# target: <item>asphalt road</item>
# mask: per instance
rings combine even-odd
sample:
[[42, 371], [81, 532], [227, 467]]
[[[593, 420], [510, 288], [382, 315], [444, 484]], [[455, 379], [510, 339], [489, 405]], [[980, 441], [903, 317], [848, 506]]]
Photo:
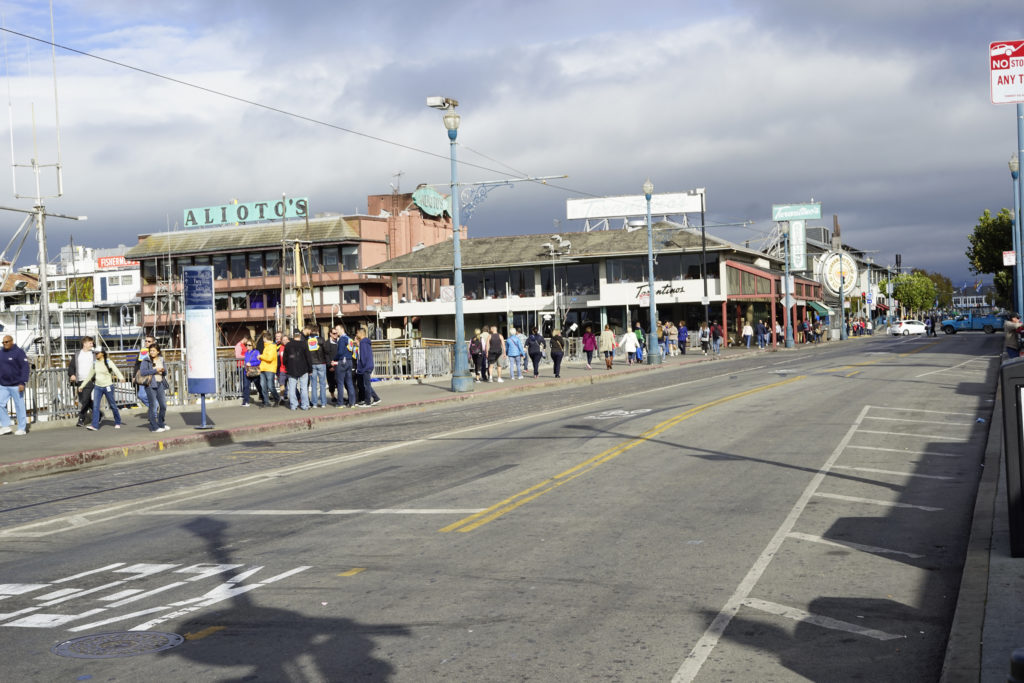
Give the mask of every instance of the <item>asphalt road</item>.
[[[210, 449], [5, 485], [0, 510], [0, 648], [4, 680], [317, 681], [647, 681], [936, 680], [956, 599], [987, 426], [992, 409], [999, 342], [991, 336], [880, 338], [647, 373], [597, 385], [573, 386], [366, 419], [335, 429]], [[90, 660], [51, 653], [57, 643], [91, 636], [70, 646], [79, 654], [125, 656]], [[158, 632], [185, 636], [184, 643], [157, 653], [134, 653], [159, 646]]]

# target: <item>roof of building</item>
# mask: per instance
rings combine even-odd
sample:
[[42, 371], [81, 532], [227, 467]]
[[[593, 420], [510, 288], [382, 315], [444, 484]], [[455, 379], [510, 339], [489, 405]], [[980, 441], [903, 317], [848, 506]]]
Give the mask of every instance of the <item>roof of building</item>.
[[306, 220], [294, 220], [285, 222], [283, 239], [281, 223], [264, 223], [248, 225], [235, 225], [213, 228], [204, 228], [152, 234], [127, 250], [125, 258], [135, 259], [172, 254], [189, 254], [240, 251], [269, 247], [279, 247], [283, 240], [298, 240], [316, 242], [335, 242], [360, 239], [359, 231], [345, 217], [337, 215], [309, 219], [308, 224]]
[[[558, 248], [559, 242], [544, 234], [531, 234], [499, 237], [484, 237], [460, 240], [461, 267], [466, 270], [545, 265], [552, 265], [552, 256], [546, 242]], [[647, 254], [647, 229], [629, 231], [619, 230], [562, 233], [563, 244], [571, 241], [571, 249], [554, 259], [558, 263], [570, 263], [582, 260], [606, 257], [638, 256]], [[453, 267], [452, 240], [447, 240], [361, 270], [368, 273], [422, 273], [451, 271]], [[660, 221], [654, 225], [654, 248], [656, 253], [700, 252], [702, 244], [700, 230]], [[778, 262], [777, 258], [707, 235], [706, 246], [708, 251], [732, 251]]]
[[[26, 291], [35, 291], [39, 288], [37, 276], [32, 274], [17, 272], [12, 272], [3, 283], [4, 278], [0, 274], [0, 282], [3, 282], [2, 292], [5, 293]], [[17, 285], [20, 281], [27, 283], [19, 289]]]

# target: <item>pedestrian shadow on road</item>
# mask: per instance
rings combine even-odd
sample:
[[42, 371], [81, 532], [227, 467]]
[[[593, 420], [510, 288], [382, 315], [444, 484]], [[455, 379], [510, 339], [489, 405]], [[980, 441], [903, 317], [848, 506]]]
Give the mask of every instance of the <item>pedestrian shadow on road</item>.
[[[372, 656], [377, 645], [372, 636], [410, 636], [407, 626], [392, 624], [369, 624], [346, 618], [309, 616], [311, 611], [325, 608], [318, 598], [300, 606], [300, 611], [258, 605], [246, 591], [233, 596], [228, 608], [214, 611], [200, 612], [179, 626], [178, 630], [187, 640], [182, 646], [163, 652], [166, 657], [180, 657], [207, 667], [218, 667], [220, 671], [206, 670], [201, 678], [229, 683], [255, 680], [268, 681], [332, 681], [353, 680], [388, 681], [395, 671], [390, 662]], [[210, 561], [219, 564], [236, 564], [226, 549], [230, 541], [227, 535], [228, 524], [210, 517], [199, 517], [186, 524], [185, 528], [204, 539]], [[240, 571], [241, 567], [223, 575], [228, 582]], [[328, 604], [333, 606], [342, 603], [335, 592]], [[302, 602], [304, 593], [300, 591], [298, 601]]]

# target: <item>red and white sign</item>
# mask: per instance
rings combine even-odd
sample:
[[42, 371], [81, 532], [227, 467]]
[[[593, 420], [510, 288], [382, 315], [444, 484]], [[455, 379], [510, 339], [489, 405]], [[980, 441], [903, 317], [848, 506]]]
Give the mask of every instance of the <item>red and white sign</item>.
[[99, 257], [97, 260], [97, 268], [132, 267], [141, 265], [138, 261], [126, 260], [124, 256], [111, 256], [107, 257]]
[[989, 50], [991, 81], [991, 99], [994, 104], [1015, 103], [1024, 103], [1024, 39], [1016, 41], [999, 41], [990, 43]]
[[1015, 252], [1011, 250], [1012, 251], [1003, 251], [1003, 266], [1016, 266], [1016, 256]]

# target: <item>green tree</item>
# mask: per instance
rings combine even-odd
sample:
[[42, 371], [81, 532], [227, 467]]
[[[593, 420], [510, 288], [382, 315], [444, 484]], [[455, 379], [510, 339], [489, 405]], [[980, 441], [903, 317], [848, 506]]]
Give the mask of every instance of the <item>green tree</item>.
[[951, 279], [939, 273], [934, 273], [921, 269], [916, 269], [912, 272], [922, 274], [934, 283], [939, 308], [950, 308], [952, 305], [952, 298], [954, 289]]
[[[900, 274], [893, 279], [893, 296], [904, 308], [921, 311], [931, 309], [936, 298], [937, 288], [932, 279], [920, 272]], [[879, 288], [883, 292], [887, 291], [888, 281], [882, 281]]]
[[1012, 268], [1002, 265], [1002, 253], [1013, 249], [1012, 229], [1013, 221], [1011, 210], [1004, 208], [994, 217], [987, 208], [976, 225], [972, 234], [968, 235], [969, 246], [966, 253], [971, 271], [978, 274], [993, 274], [996, 291], [996, 303], [1001, 306], [1009, 307], [1012, 299]]

